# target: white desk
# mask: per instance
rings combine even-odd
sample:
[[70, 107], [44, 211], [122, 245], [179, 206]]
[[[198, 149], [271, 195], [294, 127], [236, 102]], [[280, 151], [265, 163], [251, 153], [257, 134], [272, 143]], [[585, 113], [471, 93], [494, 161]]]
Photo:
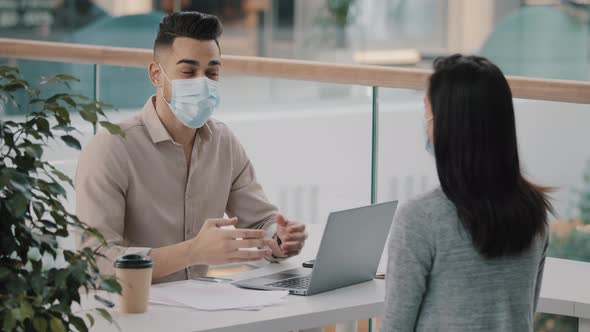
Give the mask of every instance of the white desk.
[[[315, 328], [333, 324], [365, 319], [381, 315], [384, 303], [385, 284], [382, 279], [369, 282], [308, 297], [289, 296], [283, 304], [258, 311], [234, 311], [206, 312], [186, 308], [151, 305], [147, 313], [130, 315], [119, 314], [116, 310], [111, 311], [115, 319], [123, 331], [207, 331], [242, 332], [285, 331]], [[580, 319], [580, 332], [590, 332], [590, 287], [587, 282], [590, 278], [590, 264], [549, 258], [546, 263], [545, 275], [537, 311], [577, 317]], [[323, 227], [316, 225], [308, 225], [309, 238], [305, 249], [301, 255], [280, 264], [265, 264], [259, 269], [232, 276], [236, 280], [301, 266], [302, 261], [315, 258]], [[92, 331], [111, 331], [115, 328], [104, 320], [98, 320]], [[101, 306], [92, 299], [86, 299], [83, 304], [85, 308]], [[386, 259], [382, 259], [382, 271]]]

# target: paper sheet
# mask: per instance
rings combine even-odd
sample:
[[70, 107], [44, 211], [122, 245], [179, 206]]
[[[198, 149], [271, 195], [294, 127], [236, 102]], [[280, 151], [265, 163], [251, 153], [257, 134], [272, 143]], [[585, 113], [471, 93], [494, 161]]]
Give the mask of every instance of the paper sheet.
[[230, 284], [210, 283], [189, 280], [181, 282], [152, 286], [150, 290], [150, 303], [174, 306], [182, 306], [195, 308], [201, 310], [213, 311], [224, 310], [259, 310], [265, 307], [281, 303], [288, 292], [284, 291], [266, 291], [250, 290], [239, 288]]

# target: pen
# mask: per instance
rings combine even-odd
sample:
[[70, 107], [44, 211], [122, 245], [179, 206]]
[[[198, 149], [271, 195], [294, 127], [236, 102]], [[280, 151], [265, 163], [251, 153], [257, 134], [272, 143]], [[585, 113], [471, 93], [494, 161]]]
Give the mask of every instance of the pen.
[[110, 308], [112, 308], [116, 305], [113, 302], [107, 299], [95, 294], [94, 296], [95, 300], [96, 300], [100, 302], [106, 306]]
[[225, 283], [233, 281], [231, 280], [233, 279], [220, 278], [212, 277], [208, 277], [204, 276], [206, 277], [199, 277], [193, 278], [193, 280], [200, 281], [210, 282], [219, 283]]

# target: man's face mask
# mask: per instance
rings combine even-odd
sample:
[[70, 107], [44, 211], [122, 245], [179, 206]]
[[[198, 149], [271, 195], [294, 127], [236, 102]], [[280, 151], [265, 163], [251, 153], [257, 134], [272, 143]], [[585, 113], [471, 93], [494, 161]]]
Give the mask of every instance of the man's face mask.
[[162, 96], [164, 100], [178, 119], [186, 126], [194, 129], [202, 127], [211, 116], [220, 103], [220, 83], [205, 77], [201, 77], [189, 79], [180, 79], [170, 80], [160, 64], [158, 64], [164, 76], [172, 85], [172, 95], [170, 101], [167, 101], [164, 96], [164, 89], [162, 88]]

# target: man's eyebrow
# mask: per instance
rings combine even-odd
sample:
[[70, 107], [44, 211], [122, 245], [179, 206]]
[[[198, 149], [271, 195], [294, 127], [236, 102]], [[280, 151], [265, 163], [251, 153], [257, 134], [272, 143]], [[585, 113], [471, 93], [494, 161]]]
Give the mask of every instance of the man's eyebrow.
[[218, 60], [212, 60], [209, 62], [209, 66], [212, 66], [221, 65], [221, 62]]
[[177, 65], [183, 63], [189, 64], [197, 66], [199, 66], [199, 61], [191, 59], [181, 59], [176, 63]]

